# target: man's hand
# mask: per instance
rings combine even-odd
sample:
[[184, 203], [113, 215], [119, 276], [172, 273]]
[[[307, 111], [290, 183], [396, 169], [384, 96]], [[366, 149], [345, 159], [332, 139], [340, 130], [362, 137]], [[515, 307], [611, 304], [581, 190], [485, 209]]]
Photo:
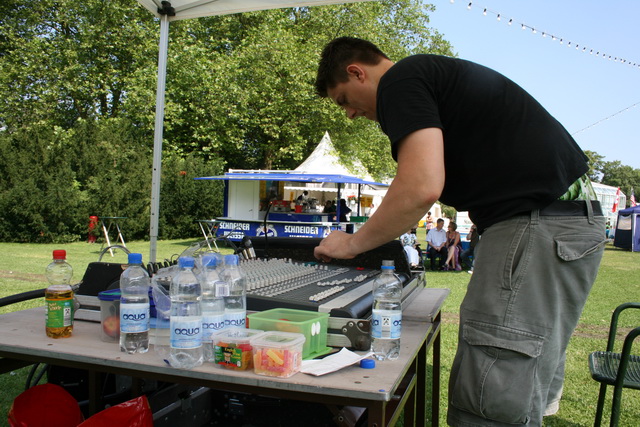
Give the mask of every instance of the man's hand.
[[351, 252], [349, 249], [351, 240], [354, 235], [345, 233], [341, 231], [333, 231], [324, 239], [320, 243], [314, 250], [314, 256], [319, 259], [325, 262], [330, 262], [333, 258], [344, 259], [353, 259], [358, 253]]

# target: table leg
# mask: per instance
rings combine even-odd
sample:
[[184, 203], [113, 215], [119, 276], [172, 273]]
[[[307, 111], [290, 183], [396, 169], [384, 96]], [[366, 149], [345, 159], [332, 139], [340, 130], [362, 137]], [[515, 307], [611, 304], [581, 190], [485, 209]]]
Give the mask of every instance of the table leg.
[[206, 243], [210, 251], [212, 251], [211, 245], [209, 243], [208, 235], [202, 222], [200, 222], [198, 223], [200, 227]]
[[[104, 233], [107, 246], [109, 248], [111, 247], [111, 243], [109, 237], [109, 230], [106, 226], [106, 225], [103, 220], [102, 224], [102, 228]], [[111, 255], [113, 258], [113, 250], [111, 249], [109, 249]]]
[[102, 374], [96, 371], [92, 370], [88, 370], [88, 382], [89, 404], [89, 416], [93, 415], [100, 411], [103, 405], [102, 398], [101, 382], [101, 378]]
[[117, 222], [115, 223], [118, 233], [118, 237], [120, 242], [122, 242], [122, 244], [126, 249], [126, 245], [118, 223]]
[[427, 342], [425, 341], [418, 353], [416, 359], [417, 380], [416, 389], [417, 408], [416, 425], [420, 425], [423, 426], [427, 424], [426, 410], [427, 398], [426, 394], [427, 376]]
[[216, 224], [213, 224], [210, 230], [210, 232], [212, 236], [212, 240], [214, 245], [216, 249], [216, 252], [220, 252], [218, 246], [217, 247], [216, 237], [217, 231], [219, 227], [219, 223], [214, 223]]
[[368, 410], [368, 427], [385, 427], [385, 403], [381, 402], [376, 402], [367, 408]]
[[439, 423], [440, 386], [440, 378], [441, 366], [440, 362], [441, 348], [440, 321], [441, 317], [441, 313], [438, 313], [433, 322], [437, 329], [433, 344], [432, 381], [432, 427], [438, 427]]

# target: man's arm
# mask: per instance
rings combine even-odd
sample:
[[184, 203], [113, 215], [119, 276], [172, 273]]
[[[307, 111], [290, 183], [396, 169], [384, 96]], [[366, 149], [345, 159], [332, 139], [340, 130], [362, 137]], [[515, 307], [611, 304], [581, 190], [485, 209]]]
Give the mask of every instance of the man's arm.
[[356, 233], [350, 234], [334, 231], [316, 247], [314, 253], [317, 258], [328, 261], [333, 258], [348, 259], [397, 238], [420, 219], [440, 196], [444, 185], [444, 153], [442, 131], [437, 128], [427, 128], [412, 133], [402, 140], [398, 148], [398, 171], [383, 200], [376, 212]]

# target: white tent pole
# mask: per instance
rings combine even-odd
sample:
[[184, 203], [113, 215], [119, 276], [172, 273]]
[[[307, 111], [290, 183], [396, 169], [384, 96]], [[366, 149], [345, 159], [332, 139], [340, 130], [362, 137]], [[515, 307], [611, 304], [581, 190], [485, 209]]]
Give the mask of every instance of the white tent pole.
[[168, 49], [169, 27], [169, 16], [165, 14], [161, 16], [160, 23], [160, 33], [158, 63], [158, 71], [155, 120], [152, 180], [151, 199], [150, 226], [150, 245], [149, 262], [154, 263], [156, 258], [159, 216], [161, 177], [164, 111], [165, 101], [166, 76]]

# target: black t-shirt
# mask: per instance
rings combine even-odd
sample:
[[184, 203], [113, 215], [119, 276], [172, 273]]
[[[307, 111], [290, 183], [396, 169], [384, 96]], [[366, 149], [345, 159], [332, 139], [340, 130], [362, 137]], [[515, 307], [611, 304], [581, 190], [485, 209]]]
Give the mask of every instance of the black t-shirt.
[[[377, 107], [378, 119], [382, 129], [390, 138], [393, 156], [397, 161], [397, 145], [400, 140], [416, 130], [433, 127], [441, 128], [444, 136], [445, 184], [439, 201], [462, 211], [469, 211], [469, 216], [481, 232], [491, 225], [517, 214], [544, 207], [562, 195], [571, 184], [588, 170], [585, 155], [562, 125], [547, 112], [532, 96], [506, 77], [488, 68], [468, 61], [436, 55], [415, 55], [399, 61], [385, 73], [378, 86]], [[421, 171], [415, 171], [416, 180], [421, 179]]]

